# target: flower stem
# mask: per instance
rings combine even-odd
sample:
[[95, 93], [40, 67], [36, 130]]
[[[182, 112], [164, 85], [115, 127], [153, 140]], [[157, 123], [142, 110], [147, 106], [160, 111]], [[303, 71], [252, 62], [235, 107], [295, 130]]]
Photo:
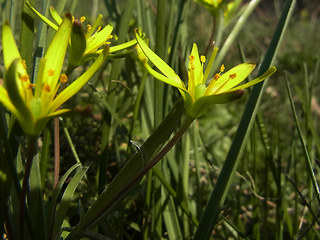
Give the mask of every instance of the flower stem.
[[172, 148], [181, 138], [185, 132], [192, 123], [194, 119], [188, 118], [185, 122], [184, 124], [174, 136], [164, 147], [145, 167], [139, 172], [134, 180], [136, 180], [137, 181], [139, 179], [154, 166], [169, 152]]
[[169, 152], [172, 148], [181, 138], [185, 132], [192, 123], [194, 119], [188, 118], [184, 123], [183, 125], [170, 141], [166, 144], [160, 152], [139, 172], [126, 184], [118, 194], [114, 196], [114, 197], [105, 208], [106, 209], [110, 207], [120, 198], [136, 183], [153, 167]]
[[[124, 197], [125, 195], [130, 189], [133, 186], [154, 166], [164, 157], [181, 138], [185, 132], [195, 119], [188, 117], [185, 120], [183, 125], [174, 136], [163, 148], [158, 154], [135, 175], [128, 181], [126, 185], [125, 185], [109, 200], [103, 206], [95, 215], [95, 216], [85, 223], [79, 228], [84, 229], [85, 229], [89, 227], [109, 209], [115, 205], [119, 200], [120, 199]], [[144, 158], [145, 157], [143, 153], [144, 151], [145, 150], [141, 149], [142, 158]], [[69, 239], [73, 239], [72, 233]]]
[[54, 181], [53, 188], [55, 189], [59, 181], [60, 162], [60, 148], [59, 141], [60, 143], [59, 126], [59, 120], [58, 118], [54, 118]]
[[26, 197], [28, 189], [29, 178], [31, 170], [33, 158], [36, 152], [37, 140], [37, 136], [28, 136], [26, 161], [24, 175], [23, 181], [22, 190], [20, 198], [20, 205], [19, 230], [20, 240], [24, 239], [24, 222], [26, 207]]

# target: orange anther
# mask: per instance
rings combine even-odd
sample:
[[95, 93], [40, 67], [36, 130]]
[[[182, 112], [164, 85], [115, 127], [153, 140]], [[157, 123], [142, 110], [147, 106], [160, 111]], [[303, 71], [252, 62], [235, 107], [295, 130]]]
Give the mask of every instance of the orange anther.
[[25, 60], [21, 60], [21, 64], [22, 64], [24, 69], [26, 69], [27, 68]]
[[53, 76], [54, 74], [54, 70], [53, 69], [49, 69], [48, 72], [48, 76]]
[[216, 81], [220, 78], [220, 74], [215, 74], [214, 78], [212, 78]]
[[60, 78], [61, 83], [66, 83], [68, 79], [67, 75], [66, 74], [62, 74], [61, 73]]
[[47, 83], [45, 83], [43, 87], [43, 90], [49, 92], [50, 92], [51, 89], [49, 84]]
[[232, 74], [231, 74], [228, 76], [232, 79], [235, 79], [236, 77], [236, 73]]
[[220, 72], [223, 72], [225, 69], [225, 67], [223, 63], [220, 68]]
[[29, 85], [28, 83], [27, 89], [31, 89], [35, 87], [36, 85], [31, 83]]
[[20, 80], [23, 82], [25, 82], [29, 80], [29, 78], [28, 74], [22, 74], [24, 75], [20, 76]]
[[192, 55], [189, 56], [189, 61], [192, 62], [194, 61], [195, 57]]
[[87, 24], [87, 32], [89, 32], [92, 28], [93, 27], [89, 24]]

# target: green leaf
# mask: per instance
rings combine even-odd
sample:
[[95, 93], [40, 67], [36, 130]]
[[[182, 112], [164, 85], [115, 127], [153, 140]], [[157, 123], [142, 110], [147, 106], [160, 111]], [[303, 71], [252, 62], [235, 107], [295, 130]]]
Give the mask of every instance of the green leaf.
[[28, 198], [28, 207], [31, 214], [31, 221], [34, 227], [37, 228], [37, 235], [38, 239], [47, 239], [46, 222], [44, 207], [43, 194], [41, 183], [39, 156], [39, 154], [36, 154], [33, 159], [31, 171], [29, 180], [29, 184], [30, 192]]
[[66, 171], [67, 172], [63, 175], [58, 184], [54, 190], [51, 202], [50, 203], [50, 210], [49, 208], [50, 215], [49, 220], [50, 230], [49, 237], [52, 237], [53, 226], [55, 218], [56, 212], [56, 206], [58, 199], [58, 197], [62, 188], [70, 174], [76, 169], [82, 165], [80, 163], [76, 163]]
[[[168, 232], [168, 239], [182, 239], [183, 235], [182, 235], [180, 227], [178, 218], [177, 213], [173, 199], [170, 195], [165, 196], [168, 198], [169, 198], [164, 210], [163, 215], [165, 225]], [[162, 192], [161, 196], [164, 198], [164, 192]], [[162, 199], [164, 200], [162, 201], [165, 202], [166, 199]]]
[[308, 151], [306, 142], [305, 142], [303, 134], [300, 125], [296, 112], [291, 91], [289, 86], [289, 82], [286, 75], [286, 85], [292, 111], [296, 125], [296, 126], [299, 136], [300, 143], [303, 150], [304, 156], [307, 164], [308, 174], [311, 179], [312, 185], [313, 185], [316, 196], [317, 202], [318, 200], [318, 206], [320, 203], [320, 191], [319, 184], [318, 184], [314, 169], [312, 165], [312, 162], [309, 151]]

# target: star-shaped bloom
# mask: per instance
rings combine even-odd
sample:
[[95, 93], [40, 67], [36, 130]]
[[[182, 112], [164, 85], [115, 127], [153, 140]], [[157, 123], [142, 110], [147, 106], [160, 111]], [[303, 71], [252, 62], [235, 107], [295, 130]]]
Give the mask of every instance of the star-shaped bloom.
[[25, 133], [32, 135], [39, 135], [42, 130], [48, 122], [50, 118], [63, 114], [71, 110], [58, 108], [80, 90], [95, 73], [99, 68], [107, 57], [109, 50], [108, 44], [99, 55], [89, 69], [58, 94], [58, 90], [61, 84], [66, 82], [68, 78], [65, 74], [61, 72], [72, 30], [72, 15], [68, 13], [57, 30], [53, 39], [49, 46], [45, 56], [41, 59], [36, 81], [33, 83], [30, 79], [27, 73], [27, 67], [24, 61], [22, 60], [8, 22], [3, 25], [2, 40], [4, 63], [6, 71], [3, 86], [0, 85], [0, 102], [15, 115]]
[[[242, 96], [245, 89], [266, 79], [276, 71], [276, 67], [272, 67], [262, 75], [255, 79], [247, 83], [240, 85], [239, 84], [248, 77], [255, 67], [255, 63], [243, 63], [236, 66], [224, 73], [224, 65], [221, 66], [220, 71], [212, 78], [207, 87], [205, 84], [209, 74], [211, 66], [213, 62], [218, 49], [215, 47], [209, 61], [208, 66], [203, 73], [203, 65], [205, 61], [205, 57], [203, 56], [199, 57], [198, 49], [196, 44], [194, 44], [189, 58], [188, 71], [188, 87], [186, 87], [184, 83], [171, 67], [167, 65], [164, 61], [151, 50], [140, 35], [139, 30], [136, 30], [135, 35], [139, 46], [143, 53], [139, 52], [139, 57], [143, 62], [148, 72], [156, 78], [168, 84], [178, 88], [183, 98], [188, 115], [193, 118], [197, 118], [207, 109], [213, 104], [224, 103], [231, 101]], [[148, 59], [156, 66], [161, 73], [153, 69], [148, 63]]]
[[[99, 14], [93, 25], [87, 24], [87, 31], [84, 30], [83, 23], [86, 19], [83, 15], [80, 19], [75, 19], [73, 16], [73, 25], [71, 34], [71, 38], [69, 46], [69, 66], [67, 72], [69, 73], [75, 68], [84, 63], [90, 59], [97, 57], [103, 50], [103, 46], [110, 44], [109, 40], [114, 37], [111, 34], [113, 30], [112, 24], [108, 24], [108, 25], [102, 28], [100, 24], [102, 19], [103, 19], [103, 15]], [[26, 4], [34, 14], [50, 27], [57, 31], [59, 25], [62, 23], [62, 19], [60, 16], [52, 6], [50, 8], [50, 12], [56, 23], [54, 23], [44, 16], [39, 12], [27, 1]], [[136, 44], [136, 40], [132, 40], [130, 41], [116, 46], [110, 47], [109, 53], [113, 53], [130, 47]]]

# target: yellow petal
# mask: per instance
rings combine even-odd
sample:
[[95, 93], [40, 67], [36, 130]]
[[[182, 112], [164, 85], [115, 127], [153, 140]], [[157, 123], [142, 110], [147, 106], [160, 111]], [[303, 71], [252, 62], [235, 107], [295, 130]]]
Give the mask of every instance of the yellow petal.
[[241, 82], [252, 72], [255, 67], [255, 63], [243, 63], [233, 67], [233, 68], [222, 75], [217, 80], [213, 79], [210, 83], [206, 90], [205, 95], [209, 95], [222, 93], [227, 91], [237, 85]]
[[20, 53], [19, 52], [14, 38], [8, 22], [5, 22], [2, 29], [2, 36], [3, 52], [4, 64], [6, 69], [8, 69], [12, 62], [16, 59], [21, 59]]
[[182, 81], [179, 76], [175, 73], [173, 69], [169, 66], [158, 56], [149, 48], [145, 42], [141, 37], [138, 29], [136, 29], [135, 34], [135, 36], [140, 47], [149, 60], [169, 79], [170, 79], [170, 85], [176, 86], [180, 86], [180, 88], [184, 88], [184, 85]]

